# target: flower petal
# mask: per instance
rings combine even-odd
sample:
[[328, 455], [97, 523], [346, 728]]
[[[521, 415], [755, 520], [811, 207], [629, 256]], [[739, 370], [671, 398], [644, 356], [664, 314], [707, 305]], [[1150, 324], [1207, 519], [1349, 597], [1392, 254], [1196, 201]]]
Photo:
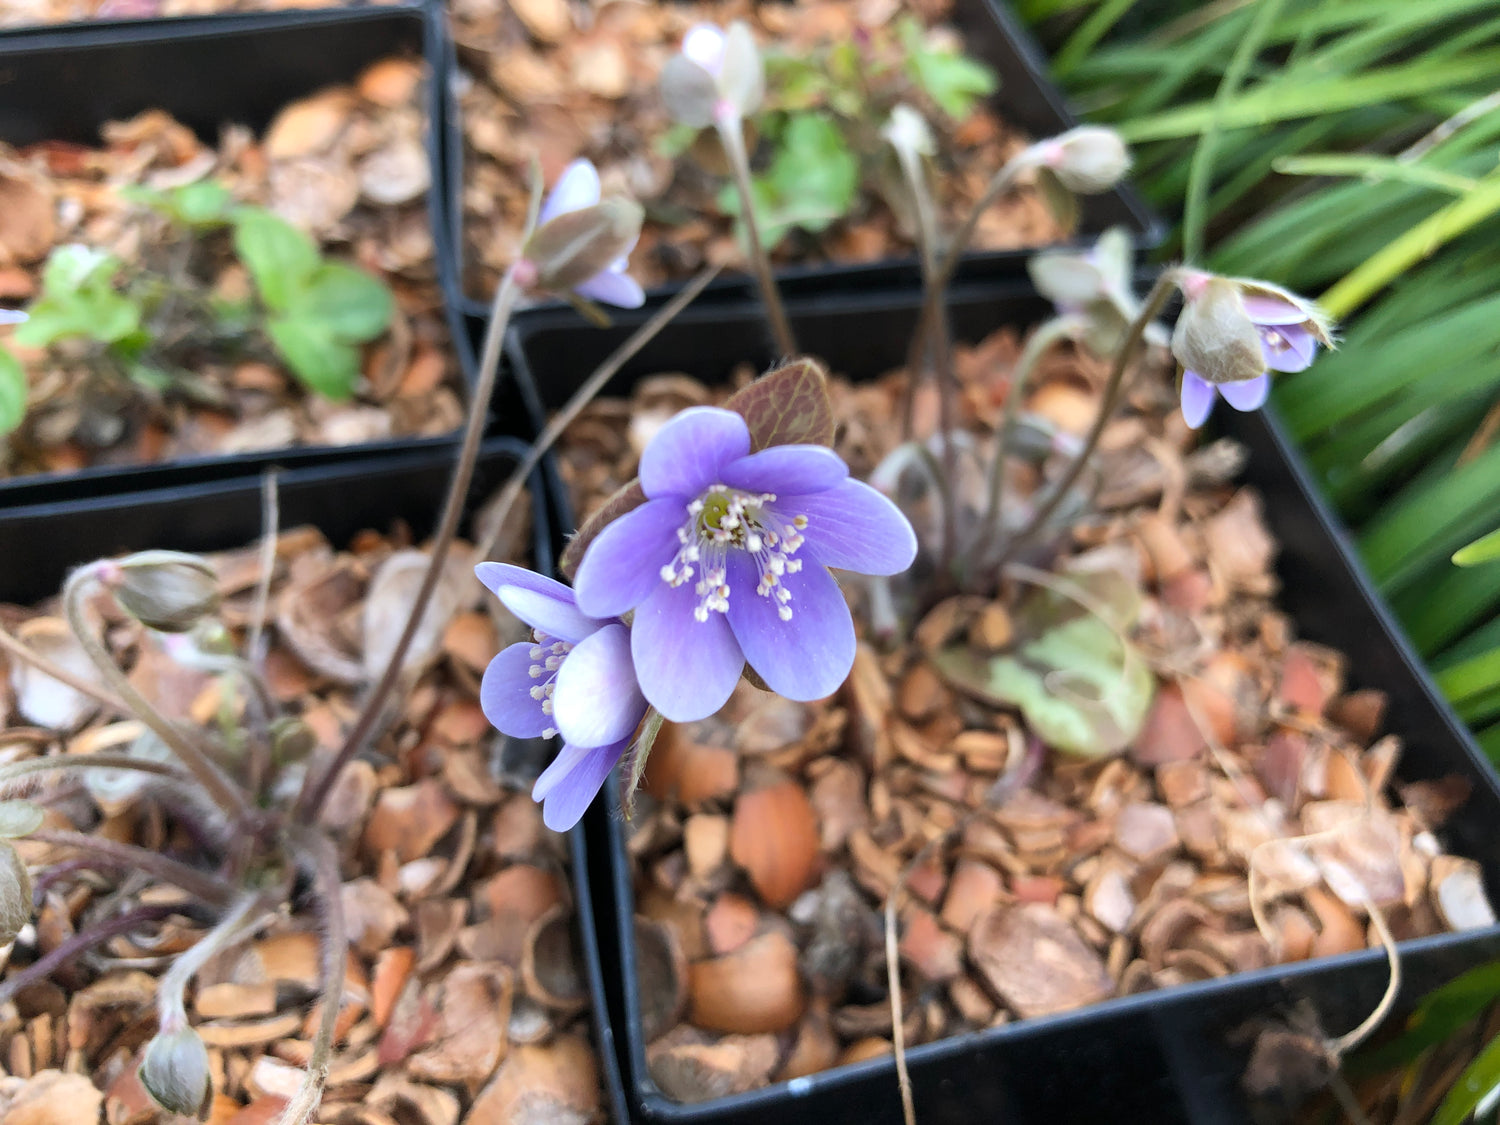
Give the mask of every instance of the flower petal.
[[717, 76], [722, 66], [726, 41], [724, 33], [718, 26], [710, 23], [699, 23], [688, 30], [683, 39], [681, 47], [682, 54], [706, 70], [711, 74]]
[[475, 566], [475, 574], [485, 587], [497, 595], [502, 586], [516, 586], [569, 603], [574, 601], [574, 594], [565, 584], [530, 570], [509, 564], [494, 562], [482, 562]]
[[1311, 365], [1316, 355], [1317, 341], [1312, 332], [1301, 325], [1290, 325], [1273, 328], [1260, 329], [1263, 354], [1268, 366], [1273, 370], [1289, 373], [1303, 371]]
[[1269, 293], [1255, 294], [1241, 293], [1241, 300], [1247, 314], [1253, 322], [1259, 325], [1275, 326], [1300, 323], [1308, 320], [1308, 310], [1285, 298]]
[[542, 225], [559, 215], [583, 209], [598, 203], [601, 197], [600, 178], [594, 165], [586, 159], [580, 158], [574, 160], [565, 168], [539, 212], [538, 225]]
[[618, 307], [631, 309], [642, 307], [645, 298], [643, 288], [628, 274], [611, 270], [602, 271], [574, 287], [574, 292], [583, 297]]
[[519, 738], [535, 738], [554, 725], [552, 718], [544, 713], [541, 701], [530, 697], [530, 690], [541, 681], [529, 675], [529, 668], [536, 663], [529, 654], [534, 644], [524, 642], [508, 646], [491, 660], [483, 676], [480, 689], [481, 708], [489, 722], [502, 733]]
[[629, 630], [622, 624], [611, 624], [584, 639], [568, 653], [557, 674], [553, 706], [554, 723], [566, 741], [587, 746], [599, 746], [618, 741], [632, 735], [646, 711], [646, 702], [637, 684], [631, 658]]
[[644, 450], [640, 461], [639, 476], [646, 495], [652, 498], [670, 495], [692, 498], [718, 480], [724, 466], [750, 453], [750, 437], [744, 418], [732, 411], [711, 407], [693, 407], [678, 413], [663, 425]]
[[533, 790], [533, 800], [543, 801], [543, 820], [545, 825], [554, 831], [565, 832], [574, 827], [599, 791], [610, 772], [629, 747], [629, 741], [598, 748], [576, 747], [566, 742], [557, 757], [538, 779]]
[[710, 612], [706, 621], [698, 622], [692, 613], [700, 601], [692, 582], [673, 587], [663, 582], [637, 610], [631, 629], [631, 648], [639, 685], [647, 700], [668, 720], [679, 722], [696, 721], [714, 713], [727, 701], [743, 669], [744, 657], [724, 614]]
[[910, 523], [892, 501], [872, 487], [860, 481], [849, 480], [818, 494], [781, 496], [773, 507], [784, 519], [803, 514], [809, 519], [800, 554], [821, 565], [872, 575], [893, 575], [908, 569], [917, 554], [917, 540]]
[[599, 617], [618, 616], [637, 606], [663, 582], [659, 571], [673, 558], [680, 546], [676, 533], [687, 521], [688, 515], [683, 501], [676, 499], [649, 500], [607, 524], [589, 545], [575, 575], [575, 594], [580, 605]]
[[787, 493], [811, 493], [834, 487], [848, 477], [848, 468], [842, 458], [830, 448], [817, 445], [783, 445], [771, 447], [738, 459], [723, 468], [719, 479], [725, 484], [752, 492]]
[[745, 658], [773, 692], [796, 701], [816, 700], [832, 693], [845, 681], [853, 664], [856, 641], [851, 614], [834, 578], [820, 565], [808, 565], [800, 572], [781, 579], [791, 594], [792, 619], [783, 621], [778, 614], [779, 601], [755, 593], [759, 575], [754, 562], [744, 552], [732, 552], [727, 559], [730, 588], [728, 620]]
[[540, 593], [528, 587], [513, 585], [503, 585], [496, 591], [502, 603], [521, 620], [535, 629], [569, 643], [576, 643], [599, 629], [605, 622], [586, 615], [578, 609], [571, 596], [565, 601], [549, 594]]
[[1256, 410], [1264, 405], [1269, 395], [1271, 382], [1269, 375], [1263, 375], [1255, 379], [1220, 384], [1217, 389], [1220, 395], [1235, 409], [1243, 412]]
[[1196, 429], [1202, 426], [1212, 411], [1215, 395], [1214, 386], [1203, 379], [1191, 370], [1185, 370], [1182, 377], [1181, 398], [1182, 410], [1184, 418], [1190, 428]]

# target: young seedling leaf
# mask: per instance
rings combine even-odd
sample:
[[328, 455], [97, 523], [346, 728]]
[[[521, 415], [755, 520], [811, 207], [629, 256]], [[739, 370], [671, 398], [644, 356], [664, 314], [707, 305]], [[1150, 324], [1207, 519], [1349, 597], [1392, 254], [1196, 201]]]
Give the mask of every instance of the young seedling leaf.
[[271, 317], [265, 326], [276, 348], [300, 381], [316, 393], [335, 401], [345, 401], [352, 397], [360, 374], [359, 353], [355, 347], [336, 338], [322, 322], [302, 316], [290, 317]]
[[609, 523], [646, 502], [646, 497], [637, 478], [623, 486], [586, 520], [564, 549], [558, 567], [568, 580], [572, 580], [587, 548], [593, 540]]
[[179, 187], [167, 198], [168, 213], [181, 224], [196, 227], [221, 225], [229, 221], [232, 196], [227, 187], [217, 181], [205, 180]]
[[797, 224], [816, 233], [848, 212], [857, 198], [860, 180], [859, 161], [845, 141], [843, 131], [830, 115], [822, 113], [802, 113], [792, 116], [769, 171], [769, 186], [782, 211], [794, 206], [802, 217]]
[[321, 264], [318, 249], [307, 235], [271, 212], [259, 208], [245, 207], [234, 215], [234, 244], [236, 253], [247, 267], [266, 306], [274, 312], [289, 312], [296, 297]]
[[751, 435], [752, 451], [758, 451], [774, 445], [799, 444], [833, 445], [834, 423], [832, 404], [828, 389], [826, 369], [816, 359], [801, 357], [783, 363], [738, 392], [725, 403], [726, 408], [740, 413], [745, 419]]
[[978, 99], [989, 95], [998, 89], [998, 79], [988, 67], [953, 51], [929, 47], [925, 41], [925, 35], [915, 19], [903, 21], [900, 32], [907, 55], [907, 70], [912, 80], [946, 113], [954, 119], [961, 119], [967, 116]]
[[308, 280], [305, 287], [295, 298], [297, 317], [319, 321], [337, 339], [347, 343], [361, 343], [376, 338], [388, 328], [394, 307], [391, 293], [381, 281], [357, 268], [343, 263], [329, 262], [318, 267]]
[[0, 348], [0, 436], [16, 429], [24, 418], [27, 394], [27, 382], [25, 372], [19, 361], [8, 349]]

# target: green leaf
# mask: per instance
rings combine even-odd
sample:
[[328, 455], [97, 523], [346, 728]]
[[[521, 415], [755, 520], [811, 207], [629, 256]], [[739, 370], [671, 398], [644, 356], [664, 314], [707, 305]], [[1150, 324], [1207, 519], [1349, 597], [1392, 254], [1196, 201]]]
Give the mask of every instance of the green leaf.
[[69, 294], [81, 288], [101, 283], [108, 283], [118, 271], [122, 263], [119, 258], [107, 252], [76, 243], [56, 247], [49, 256], [43, 274], [43, 293]]
[[1452, 556], [1453, 563], [1462, 567], [1469, 567], [1500, 560], [1500, 529], [1497, 529], [1462, 548]]
[[832, 445], [834, 434], [833, 409], [827, 383], [827, 370], [816, 360], [802, 356], [775, 368], [736, 393], [725, 404], [725, 408], [738, 412], [744, 417], [750, 432], [752, 453], [774, 445], [799, 444]]
[[1491, 1039], [1453, 1085], [1428, 1125], [1462, 1125], [1500, 1083], [1500, 1037]]
[[1374, 1074], [1411, 1063], [1426, 1049], [1444, 1041], [1480, 1015], [1500, 998], [1500, 963], [1491, 963], [1466, 972], [1426, 995], [1407, 1019], [1403, 1034], [1377, 1048], [1359, 1054], [1352, 1068], [1360, 1074]]
[[229, 222], [232, 196], [227, 187], [216, 181], [206, 180], [182, 186], [171, 194], [169, 206], [173, 217], [186, 226], [214, 226]]
[[266, 329], [278, 351], [301, 382], [315, 392], [335, 401], [345, 401], [352, 397], [360, 375], [360, 354], [355, 347], [335, 337], [324, 323], [304, 317], [275, 316], [268, 320]]
[[25, 372], [20, 362], [8, 349], [0, 348], [0, 436], [16, 429], [24, 418], [28, 386]]
[[1272, 170], [1285, 175], [1332, 177], [1359, 177], [1371, 183], [1392, 181], [1432, 188], [1460, 196], [1475, 187], [1479, 181], [1427, 166], [1377, 154], [1349, 153], [1322, 153], [1279, 157], [1272, 161]]
[[953, 51], [932, 48], [927, 45], [925, 35], [916, 19], [908, 17], [902, 21], [899, 31], [907, 56], [906, 65], [909, 76], [944, 112], [958, 120], [968, 115], [977, 100], [994, 92], [999, 84], [994, 72], [982, 64]]
[[125, 339], [141, 329], [142, 314], [138, 304], [113, 289], [113, 279], [123, 263], [116, 256], [76, 243], [55, 248], [43, 271], [43, 292], [28, 309], [29, 319], [17, 328], [14, 339], [25, 346], [44, 347], [64, 338], [92, 339], [108, 345]]
[[357, 343], [374, 339], [389, 327], [394, 307], [391, 293], [384, 283], [359, 269], [342, 263], [330, 262], [319, 266], [294, 299], [297, 317], [320, 321], [334, 337], [347, 343]]
[[792, 116], [766, 177], [766, 184], [774, 198], [776, 211], [800, 216], [795, 223], [815, 233], [833, 221], [847, 214], [857, 197], [860, 179], [859, 160], [847, 147], [842, 130], [830, 115], [823, 113], [803, 113]]
[[307, 283], [321, 263], [318, 249], [307, 235], [271, 212], [258, 208], [246, 207], [236, 212], [234, 218], [234, 242], [236, 253], [248, 269], [266, 306], [277, 313], [291, 310], [294, 297]]

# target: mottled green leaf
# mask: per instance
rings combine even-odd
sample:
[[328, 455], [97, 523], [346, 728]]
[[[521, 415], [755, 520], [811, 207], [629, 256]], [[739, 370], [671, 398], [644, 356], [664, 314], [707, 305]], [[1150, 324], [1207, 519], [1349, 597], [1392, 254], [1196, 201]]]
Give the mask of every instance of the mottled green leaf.
[[588, 518], [566, 546], [559, 562], [559, 568], [566, 578], [572, 580], [587, 548], [603, 529], [614, 520], [644, 503], [646, 498], [637, 478], [622, 487]]
[[343, 401], [352, 397], [360, 375], [360, 355], [355, 347], [336, 338], [322, 322], [302, 317], [275, 316], [267, 321], [266, 328], [276, 348], [298, 379], [314, 392], [332, 400]]
[[238, 211], [234, 218], [234, 244], [236, 253], [247, 267], [266, 306], [277, 313], [291, 310], [295, 295], [300, 291], [318, 268], [321, 261], [317, 247], [308, 235], [265, 209], [247, 207]]
[[24, 418], [27, 394], [27, 379], [23, 368], [19, 361], [8, 349], [0, 348], [0, 436], [16, 429]]
[[725, 405], [745, 417], [751, 436], [753, 452], [775, 445], [796, 444], [833, 445], [834, 423], [831, 397], [828, 390], [826, 369], [818, 361], [808, 357], [798, 357], [773, 369], [731, 397]]

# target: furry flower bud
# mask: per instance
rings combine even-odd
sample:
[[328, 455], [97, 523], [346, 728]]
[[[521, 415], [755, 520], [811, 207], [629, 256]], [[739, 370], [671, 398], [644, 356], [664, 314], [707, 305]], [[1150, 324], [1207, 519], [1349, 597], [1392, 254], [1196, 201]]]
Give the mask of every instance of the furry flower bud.
[[926, 119], [915, 109], [903, 103], [894, 107], [887, 122], [881, 129], [882, 137], [900, 153], [911, 153], [923, 156], [933, 156], [937, 150], [936, 141]]
[[1266, 365], [1257, 328], [1246, 312], [1236, 288], [1228, 279], [1214, 277], [1204, 281], [1196, 296], [1191, 296], [1177, 322], [1172, 337], [1172, 352], [1185, 369], [1194, 371], [1207, 382], [1216, 384], [1246, 381], [1264, 375]]
[[1042, 143], [1040, 147], [1043, 166], [1051, 172], [1065, 189], [1082, 194], [1098, 194], [1113, 188], [1128, 172], [1131, 162], [1129, 153], [1121, 137], [1114, 130], [1098, 126], [1080, 126]]
[[0, 945], [8, 945], [31, 919], [33, 894], [31, 878], [25, 864], [12, 846], [7, 843], [0, 843]]
[[170, 1029], [164, 1029], [151, 1040], [138, 1071], [138, 1076], [152, 1099], [168, 1112], [194, 1117], [200, 1120], [206, 1119], [212, 1100], [209, 1055], [201, 1038], [185, 1023]]
[[603, 272], [632, 249], [639, 235], [644, 216], [643, 208], [636, 202], [620, 197], [609, 197], [592, 206], [560, 215], [540, 227], [525, 246], [525, 257], [537, 266], [537, 287], [556, 293], [571, 290]]
[[151, 628], [170, 633], [186, 632], [218, 608], [219, 596], [214, 570], [205, 562], [194, 556], [172, 552], [146, 552], [118, 562], [117, 577], [112, 585], [116, 599], [129, 613]]
[[748, 25], [742, 21], [733, 21], [725, 31], [709, 23], [695, 25], [684, 37], [681, 53], [670, 58], [662, 71], [660, 84], [663, 100], [671, 116], [678, 122], [698, 129], [726, 119], [744, 119], [760, 107], [765, 95], [764, 65]]

